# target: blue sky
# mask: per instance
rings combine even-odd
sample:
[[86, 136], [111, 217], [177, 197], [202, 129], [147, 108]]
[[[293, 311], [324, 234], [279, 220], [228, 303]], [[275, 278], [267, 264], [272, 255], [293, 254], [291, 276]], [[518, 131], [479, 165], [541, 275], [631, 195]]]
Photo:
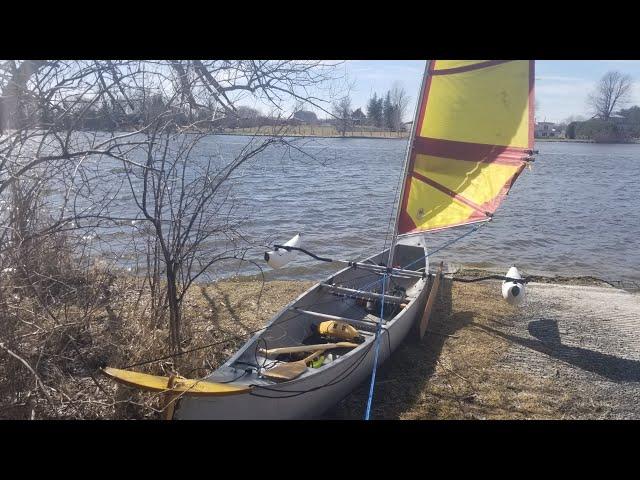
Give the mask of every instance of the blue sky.
[[[640, 61], [614, 60], [565, 61], [555, 60], [538, 60], [536, 64], [536, 98], [538, 105], [537, 120], [559, 122], [572, 115], [590, 116], [586, 103], [587, 96], [602, 75], [611, 70], [616, 70], [631, 75], [635, 82], [640, 81]], [[384, 93], [397, 81], [405, 88], [412, 100], [407, 110], [407, 117], [412, 117], [420, 82], [424, 67], [424, 61], [406, 60], [355, 60], [345, 62], [343, 68], [353, 86], [351, 93], [353, 109], [360, 107], [365, 111], [367, 101], [373, 92]], [[640, 104], [640, 84], [633, 84], [632, 104]]]

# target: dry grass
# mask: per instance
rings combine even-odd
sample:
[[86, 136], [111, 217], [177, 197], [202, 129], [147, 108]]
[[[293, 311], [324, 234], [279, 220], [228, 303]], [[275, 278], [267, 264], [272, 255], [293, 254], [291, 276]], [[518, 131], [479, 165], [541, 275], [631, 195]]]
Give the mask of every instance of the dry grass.
[[272, 281], [265, 283], [254, 279], [225, 280], [212, 284], [197, 285], [191, 289], [185, 303], [185, 315], [191, 328], [186, 334], [185, 350], [195, 346], [230, 339], [213, 348], [185, 355], [183, 361], [189, 365], [201, 365], [192, 375], [203, 376], [221, 364], [242, 345], [246, 342], [250, 334], [260, 329], [285, 305], [311, 286], [314, 282]]
[[[528, 374], [505, 361], [510, 341], [494, 333], [518, 320], [517, 312], [502, 301], [496, 284], [462, 284], [445, 282], [425, 338], [421, 343], [409, 338], [380, 370], [376, 386], [373, 419], [471, 419], [580, 418], [588, 403], [549, 379]], [[152, 327], [143, 307], [146, 300], [133, 279], [119, 278], [109, 286], [107, 299], [74, 325], [47, 325], [47, 338], [35, 335], [21, 339], [20, 351], [29, 351], [29, 341], [34, 349], [26, 358], [31, 365], [36, 365], [43, 382], [50, 390], [53, 406], [42, 399], [34, 402], [35, 392], [9, 397], [5, 388], [3, 403], [14, 405], [0, 411], [3, 418], [158, 418], [157, 401], [152, 395], [117, 386], [99, 374], [99, 365], [121, 367], [159, 357], [167, 353], [168, 329]], [[277, 311], [309, 287], [314, 282], [271, 281], [264, 284], [254, 279], [241, 279], [194, 286], [185, 301], [183, 350], [211, 343], [216, 346], [184, 355], [177, 366], [182, 375], [198, 378], [217, 367], [245, 342], [250, 333], [261, 328]], [[325, 418], [361, 419], [369, 387], [366, 382], [327, 414]], [[147, 373], [164, 374], [160, 362], [133, 368]], [[0, 367], [0, 376], [6, 377], [9, 368], [22, 369], [17, 360]], [[67, 319], [83, 317], [77, 312], [67, 309]], [[24, 369], [23, 374], [32, 383], [31, 374]]]
[[[376, 386], [372, 417], [378, 419], [537, 419], [562, 418], [567, 410], [576, 408], [573, 394], [562, 390], [550, 380], [523, 373], [521, 369], [510, 368], [501, 361], [509, 348], [508, 341], [481, 328], [486, 325], [496, 330], [517, 320], [517, 311], [502, 301], [495, 285], [465, 284], [445, 282], [425, 338], [421, 343], [409, 338], [381, 369]], [[362, 385], [325, 416], [329, 418], [358, 419], [363, 417], [369, 385]]]
[[[36, 418], [83, 419], [129, 419], [158, 418], [159, 397], [120, 386], [109, 380], [100, 373], [101, 366], [124, 367], [167, 355], [169, 332], [166, 323], [158, 326], [150, 316], [148, 290], [134, 277], [100, 277], [95, 271], [93, 277], [84, 279], [83, 288], [69, 286], [68, 301], [48, 305], [49, 314], [43, 314], [42, 305], [30, 296], [17, 294], [6, 284], [2, 290], [3, 345], [10, 350], [0, 349], [0, 418], [23, 419]], [[245, 342], [249, 333], [262, 327], [286, 302], [308, 288], [309, 282], [270, 282], [264, 285], [258, 280], [230, 281], [194, 286], [185, 300], [183, 323], [183, 351], [215, 342], [213, 347], [200, 350], [182, 356], [174, 367], [184, 376], [201, 377], [214, 369]], [[166, 374], [167, 360], [133, 367], [138, 371], [155, 374]], [[24, 360], [38, 375], [39, 381], [20, 359]]]

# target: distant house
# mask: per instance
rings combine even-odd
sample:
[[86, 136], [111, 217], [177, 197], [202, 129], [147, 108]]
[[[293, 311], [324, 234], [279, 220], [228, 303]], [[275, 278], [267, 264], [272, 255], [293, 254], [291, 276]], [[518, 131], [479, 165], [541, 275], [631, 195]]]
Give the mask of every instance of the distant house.
[[293, 113], [293, 118], [305, 124], [310, 124], [315, 125], [318, 121], [317, 117], [315, 113], [311, 111], [300, 110]]
[[552, 122], [536, 122], [534, 130], [534, 136], [537, 138], [558, 138], [564, 136], [564, 132], [561, 126]]
[[362, 112], [360, 108], [356, 109], [351, 115], [351, 118], [353, 125], [361, 125], [365, 123], [367, 118], [365, 114]]
[[411, 132], [411, 131], [413, 127], [413, 121], [409, 121], [407, 122], [403, 122], [402, 127], [406, 132]]

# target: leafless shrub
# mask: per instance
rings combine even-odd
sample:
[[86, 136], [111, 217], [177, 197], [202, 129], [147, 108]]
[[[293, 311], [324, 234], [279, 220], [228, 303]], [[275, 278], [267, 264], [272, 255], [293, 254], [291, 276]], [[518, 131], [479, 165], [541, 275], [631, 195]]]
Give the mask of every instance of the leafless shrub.
[[[183, 314], [183, 302], [193, 283], [204, 277], [211, 267], [223, 261], [246, 261], [247, 241], [241, 231], [232, 192], [234, 178], [269, 148], [301, 149], [282, 137], [282, 125], [275, 123], [270, 130], [271, 136], [255, 136], [231, 159], [203, 153], [205, 137], [229, 119], [244, 116], [242, 102], [249, 98], [281, 113], [287, 102], [300, 101], [326, 112], [325, 87], [334, 76], [333, 65], [310, 61], [7, 61], [0, 64], [0, 403], [0, 418], [97, 418], [116, 415], [142, 417], [155, 415], [154, 404], [127, 394], [98, 377], [98, 366], [132, 364], [173, 353], [175, 365], [184, 346], [193, 344], [193, 331]], [[182, 361], [191, 370], [202, 368], [204, 356]]]

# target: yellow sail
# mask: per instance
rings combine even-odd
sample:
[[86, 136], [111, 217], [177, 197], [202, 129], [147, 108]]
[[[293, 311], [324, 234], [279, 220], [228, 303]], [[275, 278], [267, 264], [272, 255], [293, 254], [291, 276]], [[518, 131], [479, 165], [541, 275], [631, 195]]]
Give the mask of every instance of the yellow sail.
[[533, 146], [534, 112], [534, 61], [475, 60], [471, 61], [433, 60], [429, 64], [414, 127], [414, 133], [398, 220], [398, 234], [408, 234], [443, 229], [490, 219], [527, 163]]

